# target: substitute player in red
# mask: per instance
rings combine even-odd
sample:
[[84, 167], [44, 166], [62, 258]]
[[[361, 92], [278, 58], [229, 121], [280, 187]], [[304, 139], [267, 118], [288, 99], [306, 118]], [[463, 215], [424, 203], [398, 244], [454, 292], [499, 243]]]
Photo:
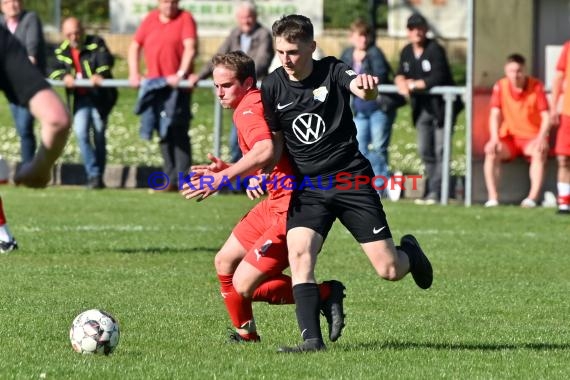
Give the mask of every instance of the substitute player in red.
[[485, 152], [484, 173], [488, 196], [485, 207], [494, 207], [499, 205], [498, 186], [500, 175], [501, 162], [511, 160], [519, 156], [525, 156], [530, 162], [529, 170], [530, 188], [527, 196], [521, 203], [521, 207], [526, 208], [536, 207], [545, 176], [545, 165], [549, 149], [548, 140], [550, 125], [549, 119], [548, 104], [542, 83], [538, 79], [526, 74], [524, 57], [518, 54], [511, 54], [507, 58], [504, 68], [505, 76], [494, 85], [491, 101], [491, 109], [489, 119], [490, 140], [485, 144]]
[[[283, 155], [266, 179], [268, 198], [257, 204], [237, 225], [215, 258], [215, 266], [221, 286], [221, 293], [236, 332], [229, 337], [234, 341], [259, 341], [252, 309], [252, 301], [263, 301], [273, 304], [294, 304], [290, 277], [282, 273], [289, 265], [286, 238], [286, 219], [293, 185], [292, 170], [287, 156]], [[212, 62], [214, 67], [213, 76], [216, 93], [223, 107], [234, 109], [233, 120], [238, 132], [238, 139], [243, 156], [236, 164], [230, 165], [211, 155], [212, 164], [205, 166], [192, 166], [191, 182], [183, 185], [182, 195], [189, 200], [195, 197], [204, 199], [238, 176], [256, 173], [260, 175], [249, 184], [247, 192], [251, 200], [265, 193], [261, 187], [261, 170], [272, 161], [274, 154], [272, 136], [264, 117], [260, 92], [256, 87], [255, 65], [252, 59], [240, 51], [214, 55]], [[344, 325], [343, 303], [344, 287], [339, 281], [327, 281], [319, 285], [320, 307], [329, 324], [329, 337], [333, 341], [339, 338]], [[209, 177], [208, 186], [200, 186], [201, 181], [205, 176]]]
[[[551, 123], [559, 126], [556, 137], [555, 152], [558, 162], [557, 186], [558, 194], [558, 214], [570, 214], [570, 94], [570, 76], [569, 71], [570, 51], [570, 40], [564, 44], [564, 45], [556, 67], [556, 74], [553, 82], [551, 98], [552, 104], [550, 109], [551, 115]], [[563, 101], [561, 113], [558, 112], [558, 105], [564, 89]]]

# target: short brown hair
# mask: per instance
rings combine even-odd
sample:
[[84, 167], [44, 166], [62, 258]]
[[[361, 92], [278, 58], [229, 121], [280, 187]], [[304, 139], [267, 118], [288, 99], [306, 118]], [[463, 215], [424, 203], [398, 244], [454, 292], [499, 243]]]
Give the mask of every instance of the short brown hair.
[[241, 51], [234, 51], [224, 54], [215, 54], [211, 62], [214, 67], [218, 66], [222, 66], [234, 72], [239, 82], [243, 84], [246, 79], [250, 77], [253, 78], [253, 83], [252, 87], [255, 88], [257, 79], [256, 80], [255, 64], [252, 58], [243, 52]]
[[274, 38], [281, 37], [290, 43], [303, 42], [312, 42], [314, 39], [314, 30], [310, 19], [306, 16], [293, 14], [284, 16], [280, 19], [274, 22], [272, 26], [272, 33]]
[[506, 60], [506, 63], [509, 63], [514, 62], [524, 66], [526, 62], [525, 58], [521, 54], [515, 53], [513, 53], [508, 56]]

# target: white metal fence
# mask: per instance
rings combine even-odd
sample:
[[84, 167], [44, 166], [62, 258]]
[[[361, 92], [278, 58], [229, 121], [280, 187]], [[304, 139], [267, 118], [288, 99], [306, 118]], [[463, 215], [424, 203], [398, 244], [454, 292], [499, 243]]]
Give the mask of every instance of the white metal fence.
[[[452, 142], [451, 142], [453, 130], [453, 103], [457, 96], [462, 96], [468, 98], [465, 87], [451, 86], [441, 86], [430, 89], [428, 92], [435, 95], [442, 95], [445, 102], [445, 110], [444, 133], [445, 138], [444, 145], [442, 176], [441, 196], [440, 203], [445, 206], [449, 201], [450, 175], [450, 166]], [[213, 151], [216, 156], [220, 156], [221, 146], [222, 118], [222, 108], [217, 99], [215, 97], [214, 102]], [[472, 188], [471, 184], [472, 170], [470, 149], [468, 149], [465, 156], [466, 162], [466, 173], [464, 205], [470, 206], [472, 199]], [[102, 87], [131, 87], [127, 79], [105, 79], [101, 84]], [[382, 93], [396, 93], [397, 89], [395, 85], [379, 85], [379, 91]], [[91, 87], [94, 85], [88, 80], [84, 79], [75, 81], [76, 87]], [[471, 140], [471, 126], [466, 117], [466, 148]], [[197, 87], [200, 88], [213, 88], [213, 81], [209, 80], [199, 81]], [[49, 80], [53, 86], [64, 87], [63, 81], [59, 81]], [[190, 87], [188, 81], [182, 81], [179, 87], [184, 88]], [[468, 99], [466, 102], [466, 109], [470, 108], [470, 103]]]

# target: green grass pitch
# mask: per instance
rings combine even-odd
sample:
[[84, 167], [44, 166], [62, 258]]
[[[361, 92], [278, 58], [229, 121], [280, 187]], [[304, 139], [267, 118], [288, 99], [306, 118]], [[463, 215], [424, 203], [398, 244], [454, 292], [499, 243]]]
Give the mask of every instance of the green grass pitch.
[[[335, 225], [318, 260], [317, 275], [319, 280], [337, 278], [347, 285], [347, 327], [338, 343], [327, 342], [328, 351], [301, 355], [284, 355], [274, 352], [279, 345], [300, 342], [293, 306], [253, 305], [262, 340], [261, 344], [227, 345], [226, 329], [230, 324], [220, 296], [213, 266], [214, 255], [243, 213], [253, 205], [245, 196], [217, 196], [200, 203], [185, 200], [177, 194], [149, 194], [143, 190], [106, 190], [95, 193], [78, 188], [51, 188], [40, 191], [4, 186], [0, 189], [11, 228], [22, 249], [0, 257], [0, 379], [251, 379], [539, 379], [567, 379], [570, 375], [570, 238], [570, 220], [547, 209], [494, 208], [450, 206], [421, 207], [405, 201], [385, 204], [392, 231], [396, 239], [406, 233], [415, 234], [434, 264], [435, 278], [433, 288], [422, 292], [409, 277], [395, 283], [379, 280], [355, 241], [339, 223]], [[110, 357], [80, 355], [72, 351], [67, 334], [72, 320], [82, 309], [99, 308], [112, 313], [120, 323], [122, 341]]]

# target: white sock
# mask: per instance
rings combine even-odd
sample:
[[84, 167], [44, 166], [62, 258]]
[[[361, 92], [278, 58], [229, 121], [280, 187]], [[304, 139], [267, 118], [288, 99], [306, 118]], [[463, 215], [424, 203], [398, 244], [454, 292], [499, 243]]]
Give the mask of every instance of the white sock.
[[5, 225], [0, 226], [0, 241], [9, 242], [13, 240], [13, 236], [11, 234], [7, 224], [3, 224]]
[[570, 183], [557, 182], [557, 186], [559, 203], [559, 209], [562, 210], [568, 210], [570, 209], [570, 205], [567, 203], [562, 203], [559, 201], [563, 198], [567, 198], [570, 197]]

